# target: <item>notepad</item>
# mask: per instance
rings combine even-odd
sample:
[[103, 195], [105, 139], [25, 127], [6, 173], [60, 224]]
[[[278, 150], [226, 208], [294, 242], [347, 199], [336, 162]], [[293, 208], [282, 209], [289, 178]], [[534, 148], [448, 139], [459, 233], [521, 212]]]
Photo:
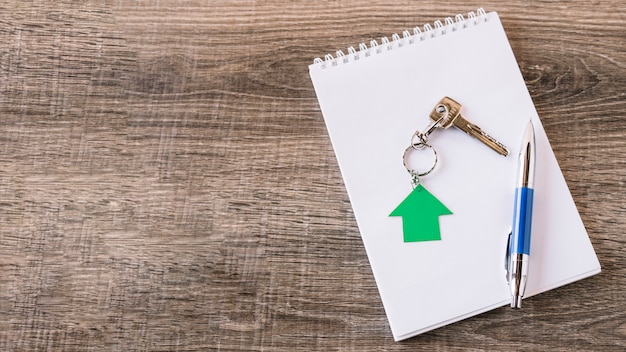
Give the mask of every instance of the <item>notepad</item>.
[[[525, 298], [544, 292], [600, 272], [600, 265], [525, 84], [497, 13], [480, 10], [452, 17], [386, 38], [358, 45], [314, 61], [309, 68], [314, 87], [394, 339], [398, 341], [490, 310], [510, 303], [510, 292], [505, 277], [504, 261], [508, 234], [511, 227], [519, 146], [525, 126], [531, 118], [536, 130], [537, 157], [536, 162], [535, 195], [529, 277]], [[510, 149], [509, 156], [503, 157], [456, 128], [437, 129], [430, 135], [429, 142], [437, 151], [439, 159], [435, 171], [420, 179], [421, 184], [439, 199], [453, 214], [439, 217], [441, 240], [410, 242], [403, 241], [402, 218], [388, 216], [412, 189], [410, 177], [403, 165], [402, 158], [414, 132], [430, 125], [429, 113], [443, 96], [449, 96], [463, 105], [462, 114]]]

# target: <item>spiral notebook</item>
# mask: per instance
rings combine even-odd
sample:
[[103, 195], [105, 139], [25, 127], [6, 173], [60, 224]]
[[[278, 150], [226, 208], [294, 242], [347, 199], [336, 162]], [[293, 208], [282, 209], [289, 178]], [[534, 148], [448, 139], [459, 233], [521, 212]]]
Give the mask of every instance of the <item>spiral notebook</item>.
[[[394, 338], [400, 340], [509, 304], [510, 295], [505, 276], [504, 260], [508, 235], [511, 226], [519, 144], [526, 125], [531, 118], [536, 130], [537, 154], [534, 209], [529, 280], [524, 299], [600, 272], [600, 265], [533, 104], [497, 13], [480, 10], [452, 17], [380, 40], [358, 45], [314, 61], [309, 70], [321, 109]], [[419, 181], [453, 213], [438, 217], [440, 240], [405, 242], [403, 238], [403, 219], [388, 216], [412, 189], [411, 178], [403, 165], [403, 154], [415, 131], [422, 130], [431, 123], [429, 113], [443, 96], [449, 96], [463, 105], [462, 114], [510, 149], [510, 154], [504, 158], [456, 128], [435, 129], [428, 140], [437, 151], [438, 161], [435, 170]]]

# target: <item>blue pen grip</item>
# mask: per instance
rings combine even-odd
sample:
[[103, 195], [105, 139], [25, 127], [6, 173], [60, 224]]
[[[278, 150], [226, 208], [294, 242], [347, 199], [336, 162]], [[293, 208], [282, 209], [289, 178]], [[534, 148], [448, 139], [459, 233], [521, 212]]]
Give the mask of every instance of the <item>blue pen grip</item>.
[[516, 189], [515, 194], [515, 198], [511, 246], [511, 254], [530, 254], [530, 243], [532, 218], [533, 196], [534, 192], [532, 188], [521, 187]]

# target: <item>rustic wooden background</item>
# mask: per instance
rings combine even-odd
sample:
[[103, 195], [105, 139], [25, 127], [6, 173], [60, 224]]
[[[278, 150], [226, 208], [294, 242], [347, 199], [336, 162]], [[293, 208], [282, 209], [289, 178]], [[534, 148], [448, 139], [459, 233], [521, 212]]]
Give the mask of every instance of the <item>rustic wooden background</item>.
[[[626, 158], [626, 2], [479, 1], [306, 1], [302, 0], [192, 1], [16, 1], [0, 3], [0, 337], [1, 351], [258, 351], [571, 350], [614, 351], [626, 349], [625, 188]], [[526, 300], [523, 311], [501, 308], [397, 344], [393, 341], [308, 74], [313, 57], [481, 7], [499, 12], [528, 86], [603, 267], [602, 274]]]

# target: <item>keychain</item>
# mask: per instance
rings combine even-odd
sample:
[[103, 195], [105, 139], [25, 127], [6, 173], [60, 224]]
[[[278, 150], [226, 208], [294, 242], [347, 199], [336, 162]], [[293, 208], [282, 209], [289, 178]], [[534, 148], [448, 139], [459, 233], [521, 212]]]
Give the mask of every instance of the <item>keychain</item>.
[[[462, 105], [448, 97], [444, 97], [435, 107], [429, 115], [433, 122], [427, 127], [425, 132], [416, 131], [411, 138], [411, 144], [405, 150], [403, 156], [403, 165], [411, 177], [412, 191], [391, 213], [390, 217], [401, 216], [403, 225], [404, 242], [416, 242], [441, 240], [439, 221], [439, 216], [453, 214], [450, 210], [424, 187], [421, 183], [420, 177], [430, 174], [438, 164], [438, 155], [436, 150], [428, 141], [430, 134], [437, 128], [445, 129], [451, 126], [457, 127], [469, 135], [477, 139], [501, 155], [508, 156], [508, 150], [505, 146], [487, 134], [480, 128], [463, 117], [460, 113]], [[431, 168], [421, 172], [409, 165], [409, 154], [430, 149], [434, 156], [434, 162]]]
[[[417, 131], [412, 136], [410, 146], [405, 149], [403, 156], [403, 165], [411, 177], [412, 191], [393, 211], [389, 216], [392, 217], [398, 216], [402, 217], [404, 238], [404, 242], [411, 242], [432, 241], [441, 239], [438, 216], [453, 214], [450, 210], [426, 189], [421, 183], [420, 177], [428, 175], [437, 167], [438, 157], [437, 151], [428, 142], [429, 135], [436, 129], [438, 124], [444, 119], [448, 112], [443, 116], [429, 126], [424, 133]], [[434, 163], [428, 170], [421, 172], [409, 166], [409, 155], [414, 152], [425, 150], [430, 150], [434, 156]]]

